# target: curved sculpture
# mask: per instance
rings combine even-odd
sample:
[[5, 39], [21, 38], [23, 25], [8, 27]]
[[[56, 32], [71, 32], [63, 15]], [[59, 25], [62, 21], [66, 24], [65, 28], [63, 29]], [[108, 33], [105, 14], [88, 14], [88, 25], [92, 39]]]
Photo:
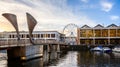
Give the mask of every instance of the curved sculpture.
[[18, 26], [16, 15], [8, 13], [3, 13], [5, 14], [2, 14], [12, 25], [15, 29], [17, 33], [17, 37], [19, 41], [20, 39], [20, 38]]
[[28, 25], [29, 33], [30, 42], [33, 44], [34, 44], [33, 39], [34, 41], [32, 33], [36, 24], [37, 24], [37, 21], [28, 13], [26, 13], [27, 17], [27, 21]]

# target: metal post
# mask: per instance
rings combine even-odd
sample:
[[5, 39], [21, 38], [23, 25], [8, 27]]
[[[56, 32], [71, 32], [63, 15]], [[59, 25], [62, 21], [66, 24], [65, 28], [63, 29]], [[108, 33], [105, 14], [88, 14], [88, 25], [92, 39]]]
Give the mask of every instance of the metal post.
[[110, 45], [110, 29], [108, 27], [108, 45]]
[[93, 41], [94, 46], [95, 44], [95, 29], [93, 29], [93, 36], [94, 34]]

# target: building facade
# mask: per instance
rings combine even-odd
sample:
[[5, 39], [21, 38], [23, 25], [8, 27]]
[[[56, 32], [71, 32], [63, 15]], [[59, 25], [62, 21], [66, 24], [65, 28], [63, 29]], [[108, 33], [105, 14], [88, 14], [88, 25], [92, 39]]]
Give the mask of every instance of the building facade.
[[116, 24], [112, 24], [106, 27], [103, 26], [99, 24], [94, 27], [91, 27], [87, 25], [85, 25], [80, 28], [78, 28], [77, 33], [78, 33], [77, 36], [77, 43], [81, 45], [119, 45], [120, 43], [120, 26], [114, 25]]
[[[33, 39], [35, 40], [48, 41], [63, 41], [64, 38], [62, 38], [66, 35], [60, 33], [56, 31], [34, 31], [33, 34]], [[3, 37], [2, 38], [2, 39], [7, 40], [13, 40], [17, 39], [17, 35], [16, 32], [3, 32], [1, 36], [5, 36]], [[29, 32], [25, 31], [20, 31], [20, 39], [23, 40], [28, 40], [29, 38]]]

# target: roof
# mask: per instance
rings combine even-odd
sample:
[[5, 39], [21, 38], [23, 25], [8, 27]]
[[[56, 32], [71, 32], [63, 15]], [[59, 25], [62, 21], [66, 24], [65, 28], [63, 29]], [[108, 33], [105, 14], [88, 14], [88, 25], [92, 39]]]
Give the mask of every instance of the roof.
[[95, 28], [103, 28], [105, 27], [99, 24], [94, 27]]
[[[33, 31], [33, 33], [50, 33], [48, 32], [53, 33], [55, 32], [56, 33], [63, 34], [58, 32], [59, 31]], [[20, 31], [20, 35], [22, 33], [29, 33], [29, 31]], [[6, 33], [12, 33], [16, 34], [16, 31], [13, 31], [9, 32], [3, 32]]]
[[80, 28], [92, 28], [88, 26], [89, 25], [85, 25]]
[[116, 24], [111, 24], [105, 27], [103, 25], [99, 24], [94, 27], [91, 27], [87, 25], [84, 25], [80, 28], [83, 29], [109, 29], [107, 28], [112, 29], [120, 28], [120, 26], [114, 25]]
[[109, 25], [108, 24], [107, 28], [114, 28], [119, 27], [117, 25], [113, 24]]

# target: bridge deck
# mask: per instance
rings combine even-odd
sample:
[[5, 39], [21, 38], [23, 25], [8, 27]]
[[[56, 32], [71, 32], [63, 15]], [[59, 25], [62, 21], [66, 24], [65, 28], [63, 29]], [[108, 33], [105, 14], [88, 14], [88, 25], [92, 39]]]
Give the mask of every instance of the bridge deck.
[[43, 45], [54, 44], [58, 44], [62, 45], [67, 44], [65, 42], [61, 42], [50, 40], [45, 40], [47, 41], [43, 40], [36, 40], [32, 41], [36, 44], [31, 44], [29, 40], [27, 39], [28, 40], [23, 39], [18, 41], [15, 39], [11, 39], [13, 40], [0, 40], [0, 48], [13, 47], [17, 46], [21, 46], [34, 45]]

